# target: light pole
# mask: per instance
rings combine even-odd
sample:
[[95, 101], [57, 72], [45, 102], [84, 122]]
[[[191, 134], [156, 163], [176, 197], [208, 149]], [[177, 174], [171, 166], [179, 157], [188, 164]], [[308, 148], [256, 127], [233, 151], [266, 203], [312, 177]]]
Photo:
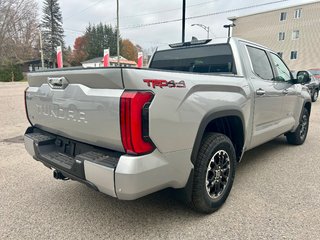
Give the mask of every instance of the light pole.
[[120, 38], [119, 27], [119, 0], [117, 0], [117, 64], [119, 68], [120, 62], [120, 47], [119, 42]]
[[207, 31], [207, 39], [209, 39], [209, 34], [210, 30], [209, 26], [208, 26], [201, 24], [193, 24], [190, 26], [198, 26], [202, 28]]
[[182, 11], [182, 43], [186, 42], [185, 41], [185, 28], [186, 12], [186, 0], [183, 0]]
[[43, 71], [44, 69], [44, 61], [43, 48], [42, 33], [41, 29], [41, 25], [38, 25], [39, 31], [39, 37], [40, 45], [41, 61], [41, 65]]

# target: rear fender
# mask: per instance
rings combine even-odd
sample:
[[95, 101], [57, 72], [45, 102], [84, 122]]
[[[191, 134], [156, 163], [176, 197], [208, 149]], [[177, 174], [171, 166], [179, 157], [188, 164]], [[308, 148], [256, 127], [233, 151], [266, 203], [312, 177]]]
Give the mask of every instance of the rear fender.
[[201, 122], [197, 133], [192, 152], [191, 159], [192, 163], [195, 163], [196, 160], [198, 155], [199, 150], [201, 146], [201, 142], [203, 137], [205, 133], [205, 130], [209, 123], [216, 119], [224, 117], [235, 116], [240, 118], [242, 123], [243, 129], [244, 139], [246, 139], [245, 134], [246, 133], [245, 128], [245, 123], [243, 114], [238, 110], [230, 110], [214, 111], [215, 110], [208, 112], [203, 118]]

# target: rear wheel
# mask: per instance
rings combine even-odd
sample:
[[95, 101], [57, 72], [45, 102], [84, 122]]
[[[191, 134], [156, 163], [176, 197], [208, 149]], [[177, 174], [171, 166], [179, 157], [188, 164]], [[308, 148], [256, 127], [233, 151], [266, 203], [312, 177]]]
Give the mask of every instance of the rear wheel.
[[226, 200], [231, 190], [235, 174], [236, 156], [234, 147], [230, 139], [225, 135], [217, 133], [209, 133], [204, 137], [194, 168], [194, 175], [191, 202], [194, 209], [200, 212], [207, 213], [211, 213], [215, 211], [220, 207], [221, 207]]
[[316, 89], [312, 95], [312, 102], [316, 102], [318, 98], [319, 91]]
[[309, 113], [307, 109], [305, 107], [303, 110], [302, 116], [300, 120], [299, 125], [295, 131], [296, 132], [291, 132], [286, 134], [286, 137], [289, 144], [298, 145], [299, 145], [303, 144], [307, 136], [309, 124]]

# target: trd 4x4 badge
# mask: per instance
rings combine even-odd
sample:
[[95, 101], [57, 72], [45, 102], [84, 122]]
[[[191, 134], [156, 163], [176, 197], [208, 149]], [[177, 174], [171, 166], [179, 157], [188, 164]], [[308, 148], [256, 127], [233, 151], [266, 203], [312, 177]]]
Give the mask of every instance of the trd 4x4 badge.
[[174, 88], [186, 88], [186, 86], [185, 81], [183, 81], [175, 82], [174, 80], [166, 81], [168, 80], [151, 79], [146, 79], [142, 80], [146, 83], [147, 83], [148, 87], [156, 88], [157, 87], [161, 88], [165, 87]]

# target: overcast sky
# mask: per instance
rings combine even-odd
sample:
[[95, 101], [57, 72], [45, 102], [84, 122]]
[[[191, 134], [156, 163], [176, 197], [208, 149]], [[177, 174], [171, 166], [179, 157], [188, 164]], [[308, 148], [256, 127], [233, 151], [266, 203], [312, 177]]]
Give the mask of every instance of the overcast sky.
[[[145, 48], [153, 47], [181, 41], [181, 21], [160, 24], [141, 27], [142, 25], [162, 22], [181, 19], [181, 15], [182, 0], [120, 0], [120, 33], [122, 38], [128, 38], [135, 43], [140, 45]], [[187, 6], [186, 17], [192, 17], [186, 21], [186, 39], [190, 40], [193, 35], [200, 39], [206, 38], [206, 31], [196, 26], [191, 27], [191, 24], [200, 23], [210, 27], [210, 38], [215, 37], [227, 37], [227, 32], [223, 25], [231, 22], [227, 21], [227, 17], [238, 16], [305, 3], [312, 2], [316, 2], [311, 0], [258, 0], [187, 0]], [[59, 0], [63, 16], [63, 25], [65, 32], [65, 38], [66, 44], [72, 46], [76, 37], [83, 35], [86, 26], [90, 23], [97, 23], [101, 22], [109, 24], [116, 25], [116, 0]], [[194, 17], [208, 14], [212, 14], [205, 17], [193, 18]], [[41, 9], [43, 0], [38, 0]], [[255, 5], [267, 4], [263, 6], [257, 6]], [[238, 9], [249, 7], [249, 8], [240, 10]]]

